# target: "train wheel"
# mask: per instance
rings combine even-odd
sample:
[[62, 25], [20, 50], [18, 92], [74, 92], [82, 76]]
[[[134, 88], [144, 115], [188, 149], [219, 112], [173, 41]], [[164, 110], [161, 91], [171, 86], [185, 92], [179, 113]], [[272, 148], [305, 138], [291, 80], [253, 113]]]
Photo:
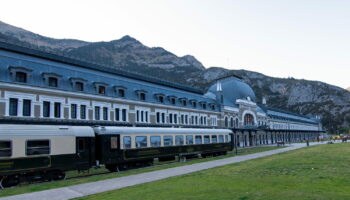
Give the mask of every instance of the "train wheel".
[[111, 172], [118, 172], [119, 170], [118, 166], [116, 165], [106, 165], [106, 169], [107, 169]]
[[6, 188], [16, 186], [20, 183], [20, 179], [19, 175], [12, 175], [10, 176], [5, 177], [1, 180], [0, 185], [1, 188]]
[[57, 170], [50, 172], [50, 173], [52, 180], [64, 180], [66, 178], [66, 174], [62, 171], [58, 170]]

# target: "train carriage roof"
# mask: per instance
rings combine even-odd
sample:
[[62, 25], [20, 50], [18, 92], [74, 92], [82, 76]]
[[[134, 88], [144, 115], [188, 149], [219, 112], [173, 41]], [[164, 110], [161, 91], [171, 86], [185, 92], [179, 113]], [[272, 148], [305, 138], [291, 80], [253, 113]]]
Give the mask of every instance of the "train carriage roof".
[[149, 135], [153, 134], [157, 135], [162, 134], [162, 135], [169, 134], [228, 134], [232, 133], [232, 131], [228, 129], [206, 129], [184, 128], [167, 128], [145, 127], [95, 127], [94, 130], [96, 134], [101, 135], [123, 134], [145, 134]]
[[49, 125], [20, 125], [12, 124], [10, 125], [0, 125], [0, 138], [3, 137], [28, 137], [59, 136], [63, 136], [84, 137], [93, 137], [95, 136], [92, 128], [87, 126], [71, 126]]

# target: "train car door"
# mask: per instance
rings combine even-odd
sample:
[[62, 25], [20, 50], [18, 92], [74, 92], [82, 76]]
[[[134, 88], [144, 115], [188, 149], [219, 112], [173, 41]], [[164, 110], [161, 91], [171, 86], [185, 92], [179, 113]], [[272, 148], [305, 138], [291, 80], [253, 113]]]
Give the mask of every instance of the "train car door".
[[94, 145], [92, 144], [93, 142], [92, 138], [86, 137], [78, 137], [76, 140], [76, 153], [77, 157], [76, 161], [76, 165], [79, 171], [80, 170], [86, 170], [90, 168], [91, 167], [92, 159], [92, 148]]

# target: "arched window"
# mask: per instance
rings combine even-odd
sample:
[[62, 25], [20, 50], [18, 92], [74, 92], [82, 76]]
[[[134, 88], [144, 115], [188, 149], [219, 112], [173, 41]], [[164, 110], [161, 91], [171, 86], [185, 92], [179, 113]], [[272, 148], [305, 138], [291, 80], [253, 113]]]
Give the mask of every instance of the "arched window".
[[225, 127], [228, 127], [228, 117], [225, 117]]
[[231, 116], [230, 123], [230, 127], [234, 127], [234, 120]]
[[237, 117], [236, 120], [236, 126], [235, 126], [237, 129], [239, 125], [239, 121]]
[[244, 126], [253, 126], [254, 124], [254, 118], [252, 114], [246, 114], [244, 117]]

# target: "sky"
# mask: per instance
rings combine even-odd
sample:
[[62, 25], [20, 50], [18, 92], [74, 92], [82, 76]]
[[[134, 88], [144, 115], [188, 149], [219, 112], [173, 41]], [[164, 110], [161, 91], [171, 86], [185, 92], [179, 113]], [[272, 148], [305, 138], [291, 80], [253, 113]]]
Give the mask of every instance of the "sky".
[[56, 38], [69, 38], [90, 41], [108, 41], [118, 39], [126, 35], [130, 35], [146, 45], [152, 47], [162, 47], [178, 56], [193, 55], [206, 67], [217, 66], [229, 69], [244, 69], [259, 72], [270, 76], [287, 78], [292, 77], [301, 79], [318, 80], [344, 88], [350, 87], [350, 1], [346, 0], [146, 0], [58, 0], [21, 0], [2, 0], [0, 10], [0, 21], [46, 36]]

